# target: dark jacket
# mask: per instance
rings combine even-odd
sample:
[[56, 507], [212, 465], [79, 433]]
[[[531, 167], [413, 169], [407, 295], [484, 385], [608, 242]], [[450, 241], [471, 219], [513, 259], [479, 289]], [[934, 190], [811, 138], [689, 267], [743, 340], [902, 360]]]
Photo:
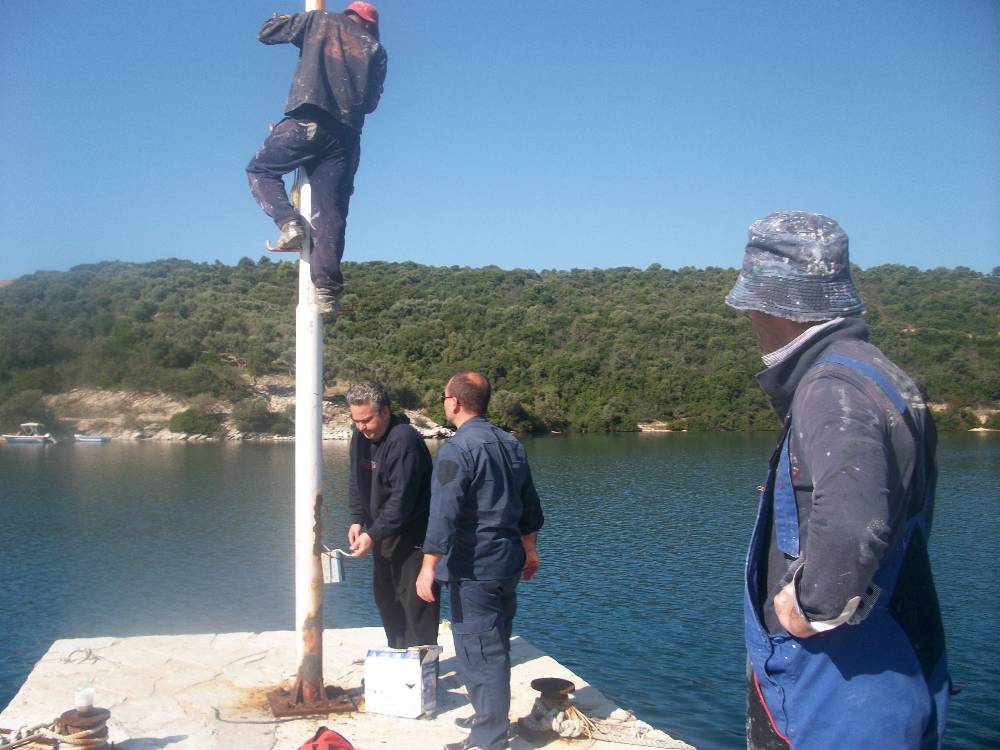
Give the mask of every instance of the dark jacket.
[[291, 43], [300, 48], [299, 60], [285, 107], [285, 115], [309, 117], [318, 108], [338, 122], [356, 131], [362, 131], [365, 115], [375, 111], [381, 95], [386, 74], [387, 56], [384, 47], [360, 25], [348, 19], [344, 14], [320, 11], [273, 17], [265, 22], [258, 33], [258, 39], [265, 44]]
[[[767, 592], [761, 592], [765, 622], [770, 633], [782, 630], [774, 614], [772, 599], [800, 564], [803, 569], [796, 589], [805, 614], [813, 621], [832, 620], [843, 611], [849, 598], [863, 595], [888, 548], [895, 542], [906, 519], [923, 506], [924, 493], [910, 491], [914, 482], [935, 481], [936, 432], [931, 417], [915, 383], [868, 341], [867, 325], [859, 318], [847, 318], [804, 343], [783, 361], [758, 374], [758, 379], [778, 417], [783, 421], [790, 416], [789, 460], [800, 525], [800, 557], [794, 561], [777, 548], [773, 526], [767, 564]], [[813, 366], [825, 355], [834, 353], [869, 363], [888, 380], [908, 404], [907, 415], [903, 418], [884, 391], [871, 379], [850, 368], [829, 363]]]
[[440, 580], [454, 579], [503, 580], [517, 575], [524, 566], [525, 554], [521, 537], [539, 530], [544, 520], [539, 498], [533, 482], [524, 448], [515, 437], [479, 416], [465, 422], [439, 450], [432, 482], [431, 514], [423, 551], [446, 556], [438, 566], [437, 575]]
[[380, 441], [371, 441], [355, 430], [350, 445], [349, 510], [351, 524], [359, 523], [372, 538], [380, 552], [389, 557], [398, 539], [411, 548], [421, 544], [426, 530], [430, 499], [432, 464], [428, 449], [423, 439], [413, 427], [393, 415], [388, 429]]

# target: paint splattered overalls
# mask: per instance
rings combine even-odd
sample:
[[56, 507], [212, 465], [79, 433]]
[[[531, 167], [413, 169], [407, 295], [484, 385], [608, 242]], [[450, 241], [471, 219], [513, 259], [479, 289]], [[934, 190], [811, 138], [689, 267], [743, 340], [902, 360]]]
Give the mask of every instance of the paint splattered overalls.
[[[745, 633], [749, 662], [748, 747], [757, 750], [792, 746], [796, 750], [822, 750], [827, 749], [930, 750], [941, 746], [950, 683], [943, 646], [943, 635], [925, 547], [934, 491], [934, 480], [916, 480], [931, 465], [924, 454], [924, 442], [904, 399], [872, 364], [837, 355], [827, 355], [818, 361], [849, 367], [874, 381], [892, 401], [914, 433], [920, 457], [910, 492], [923, 492], [923, 501], [908, 519], [899, 540], [887, 552], [867, 593], [853, 618], [838, 627], [801, 640], [783, 631], [772, 635], [764, 627], [758, 600], [772, 519], [778, 545], [787, 556], [799, 557], [799, 527], [795, 492], [789, 472], [789, 422], [771, 461], [747, 558], [744, 601]], [[769, 723], [767, 740], [751, 729], [755, 701]]]

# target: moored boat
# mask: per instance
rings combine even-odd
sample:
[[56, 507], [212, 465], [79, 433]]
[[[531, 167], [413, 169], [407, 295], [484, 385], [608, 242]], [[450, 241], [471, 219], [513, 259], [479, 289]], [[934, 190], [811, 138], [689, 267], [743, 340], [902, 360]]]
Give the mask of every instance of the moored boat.
[[52, 444], [57, 441], [47, 432], [43, 433], [44, 425], [36, 422], [21, 423], [18, 433], [12, 434], [3, 434], [2, 436], [5, 442], [9, 444], [22, 444], [43, 445]]
[[74, 437], [75, 442], [90, 443], [105, 443], [111, 441], [111, 436], [103, 434], [96, 434], [76, 433]]

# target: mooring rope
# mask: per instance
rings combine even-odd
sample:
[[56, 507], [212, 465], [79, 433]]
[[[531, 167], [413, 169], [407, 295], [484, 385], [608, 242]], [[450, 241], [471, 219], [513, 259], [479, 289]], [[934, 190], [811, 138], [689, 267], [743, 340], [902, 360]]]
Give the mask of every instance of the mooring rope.
[[65, 745], [72, 747], [86, 747], [95, 750], [106, 750], [110, 747], [107, 740], [106, 720], [102, 720], [96, 726], [67, 735], [62, 734], [52, 729], [44, 728], [39, 731], [46, 738], [57, 740], [60, 746]]
[[667, 750], [690, 750], [690, 746], [667, 735], [638, 720], [630, 711], [621, 719], [595, 719], [588, 716], [575, 706], [567, 703], [552, 705], [541, 698], [537, 698], [530, 714], [519, 720], [518, 724], [530, 732], [539, 733], [552, 732], [565, 739], [590, 739], [592, 744], [599, 740]]
[[55, 740], [58, 747], [72, 747], [90, 748], [94, 750], [108, 750], [114, 746], [108, 743], [107, 734], [107, 718], [96, 720], [95, 726], [76, 732], [65, 734], [58, 731], [59, 719], [49, 723], [23, 727], [10, 734], [8, 739], [0, 738], [0, 750], [12, 750], [16, 748], [29, 748], [33, 746], [51, 748], [52, 744], [45, 740]]

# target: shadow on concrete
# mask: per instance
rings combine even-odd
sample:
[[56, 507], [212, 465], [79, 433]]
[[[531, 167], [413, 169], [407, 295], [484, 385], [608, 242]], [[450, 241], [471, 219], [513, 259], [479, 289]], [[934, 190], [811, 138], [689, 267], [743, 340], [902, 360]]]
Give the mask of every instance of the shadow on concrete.
[[188, 735], [176, 735], [160, 738], [132, 738], [115, 744], [116, 750], [158, 750], [187, 739]]

